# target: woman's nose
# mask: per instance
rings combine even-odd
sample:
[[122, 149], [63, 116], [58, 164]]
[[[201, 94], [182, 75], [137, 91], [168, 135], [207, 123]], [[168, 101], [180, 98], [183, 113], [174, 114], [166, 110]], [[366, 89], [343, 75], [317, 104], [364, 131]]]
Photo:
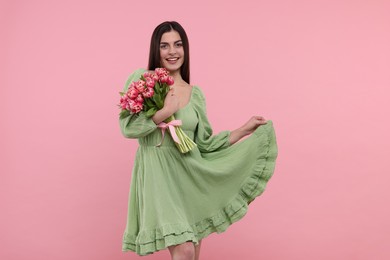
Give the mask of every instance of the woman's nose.
[[174, 47], [170, 47], [169, 50], [169, 54], [175, 54], [176, 53], [176, 49]]

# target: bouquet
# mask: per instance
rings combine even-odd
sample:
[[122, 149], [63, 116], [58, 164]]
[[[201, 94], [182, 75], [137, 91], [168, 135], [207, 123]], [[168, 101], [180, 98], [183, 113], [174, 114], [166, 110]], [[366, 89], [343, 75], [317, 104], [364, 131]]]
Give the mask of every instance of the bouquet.
[[[156, 68], [155, 71], [145, 71], [138, 81], [131, 82], [127, 91], [128, 92], [120, 92], [121, 97], [118, 105], [121, 109], [120, 118], [124, 118], [130, 114], [137, 114], [143, 111], [148, 118], [152, 117], [157, 111], [163, 108], [166, 95], [170, 89], [169, 85], [173, 85], [174, 81], [173, 78], [165, 68]], [[166, 128], [168, 127], [175, 144], [182, 154], [192, 150], [196, 145], [183, 131], [180, 126], [182, 124], [181, 120], [176, 120], [173, 115], [172, 115], [158, 125], [162, 132], [162, 139], [160, 143], [155, 146], [160, 146], [164, 138]]]

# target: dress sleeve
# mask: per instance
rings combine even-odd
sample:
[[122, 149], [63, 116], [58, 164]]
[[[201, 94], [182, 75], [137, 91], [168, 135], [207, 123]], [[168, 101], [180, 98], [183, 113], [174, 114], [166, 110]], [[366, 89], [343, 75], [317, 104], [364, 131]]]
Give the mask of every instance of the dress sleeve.
[[[119, 118], [119, 123], [122, 134], [127, 138], [140, 138], [145, 136], [153, 132], [157, 127], [157, 126], [154, 122], [150, 116], [150, 118], [146, 117], [144, 112], [142, 110], [139, 114], [134, 114], [130, 113], [127, 117]], [[123, 92], [126, 92], [130, 83], [133, 81], [138, 80], [145, 70], [143, 69], [138, 69], [132, 73], [128, 78], [123, 89]]]
[[213, 135], [213, 131], [211, 126], [208, 120], [206, 108], [206, 103], [204, 95], [202, 91], [198, 86], [193, 86], [197, 89], [194, 89], [196, 98], [195, 106], [198, 116], [198, 124], [195, 133], [194, 141], [197, 145], [201, 153], [205, 153], [212, 152], [224, 149], [231, 145], [229, 140], [231, 132], [227, 130], [219, 132], [218, 134]]

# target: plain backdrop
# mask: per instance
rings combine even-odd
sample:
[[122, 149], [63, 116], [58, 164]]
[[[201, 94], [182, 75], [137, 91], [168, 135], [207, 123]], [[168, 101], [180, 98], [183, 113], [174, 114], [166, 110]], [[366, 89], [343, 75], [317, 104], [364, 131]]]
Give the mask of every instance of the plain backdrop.
[[[389, 175], [390, 124], [388, 120], [390, 85], [390, 2], [385, 0], [255, 1], [115, 1], [36, 1], [8, 0], [0, 3], [0, 52], [1, 170], [0, 259], [10, 260], [29, 259], [70, 260], [141, 259], [133, 252], [121, 253], [122, 236], [125, 226], [132, 165], [138, 142], [121, 136], [118, 121], [118, 107], [119, 95], [129, 74], [135, 69], [147, 66], [150, 36], [156, 26], [165, 20], [176, 20], [184, 26], [190, 41], [191, 83], [200, 86], [206, 95], [208, 115], [215, 132], [239, 127], [253, 115], [260, 114], [273, 121], [280, 150], [275, 172], [264, 193], [254, 201], [245, 217], [221, 234], [214, 233], [203, 240], [201, 259], [334, 260], [390, 260], [388, 245], [390, 240]], [[170, 259], [168, 250], [162, 250], [143, 259]]]

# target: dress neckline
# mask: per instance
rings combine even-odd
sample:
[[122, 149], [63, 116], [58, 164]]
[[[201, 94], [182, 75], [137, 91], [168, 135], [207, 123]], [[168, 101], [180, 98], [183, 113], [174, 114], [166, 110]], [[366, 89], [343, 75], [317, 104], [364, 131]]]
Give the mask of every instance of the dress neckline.
[[190, 98], [186, 105], [181, 108], [178, 109], [181, 110], [182, 110], [188, 107], [192, 101], [193, 94], [195, 86], [196, 85], [192, 86], [191, 87], [191, 91]]

